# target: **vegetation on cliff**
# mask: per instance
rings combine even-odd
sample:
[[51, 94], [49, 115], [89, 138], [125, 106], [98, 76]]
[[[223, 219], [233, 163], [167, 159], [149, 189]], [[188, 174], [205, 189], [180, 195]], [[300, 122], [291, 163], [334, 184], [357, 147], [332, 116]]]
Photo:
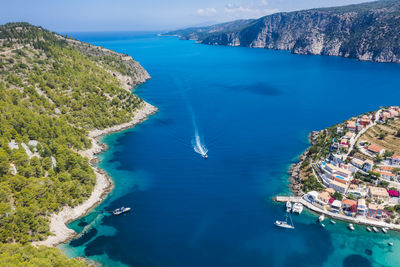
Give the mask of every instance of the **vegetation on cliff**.
[[205, 44], [241, 46], [285, 50], [289, 50], [293, 53], [300, 54], [331, 55], [381, 62], [393, 62], [400, 63], [400, 38], [398, 34], [400, 30], [400, 0], [383, 0], [374, 2], [338, 7], [315, 9], [292, 12], [277, 13], [254, 20], [244, 20], [205, 27], [185, 29], [167, 33], [171, 35], [177, 35], [184, 39], [196, 39]]
[[[76, 151], [90, 148], [91, 143], [86, 134], [89, 129], [100, 129], [130, 121], [135, 111], [143, 101], [124, 88], [116, 74], [130, 75], [133, 84], [145, 81], [148, 75], [137, 62], [122, 55], [73, 40], [25, 23], [10, 23], [0, 27], [0, 243], [0, 262], [7, 265], [11, 261], [19, 264], [28, 263], [35, 265], [39, 262], [19, 258], [22, 252], [30, 257], [49, 257], [48, 262], [52, 262], [52, 257], [59, 258], [58, 254], [52, 250], [47, 251], [43, 248], [39, 251], [27, 246], [7, 245], [13, 243], [25, 243], [43, 239], [49, 234], [48, 215], [61, 209], [67, 205], [72, 207], [81, 203], [90, 196], [96, 181], [96, 177], [87, 159], [79, 155]], [[59, 266], [72, 266], [62, 257], [53, 262], [66, 263]]]

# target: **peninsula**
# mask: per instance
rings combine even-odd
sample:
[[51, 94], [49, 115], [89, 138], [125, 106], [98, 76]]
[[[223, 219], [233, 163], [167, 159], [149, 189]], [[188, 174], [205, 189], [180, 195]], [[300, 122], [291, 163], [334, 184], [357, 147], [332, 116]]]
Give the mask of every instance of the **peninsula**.
[[196, 40], [201, 44], [237, 46], [283, 50], [288, 50], [295, 54], [321, 55], [338, 56], [376, 62], [389, 62], [400, 63], [400, 40], [398, 34], [400, 27], [399, 17], [400, 13], [400, 0], [384, 0], [372, 2], [346, 6], [277, 13], [256, 19], [240, 20], [204, 27], [197, 27], [169, 32], [165, 35], [175, 35], [187, 40]]
[[96, 155], [106, 148], [96, 140], [99, 136], [131, 127], [145, 119], [158, 110], [130, 92], [136, 85], [144, 82], [151, 77], [142, 66], [128, 55], [121, 54], [72, 39], [26, 23], [11, 23], [0, 26], [0, 217], [0, 257], [2, 264], [18, 265], [22, 264], [47, 265], [82, 266], [85, 262], [75, 259], [69, 259], [58, 250], [52, 247], [73, 237], [76, 233], [64, 225], [86, 214], [90, 209], [103, 200], [112, 187], [112, 182], [104, 171], [96, 167]]
[[399, 118], [400, 110], [399, 106], [390, 106], [354, 117], [344, 122], [323, 130], [310, 133], [311, 146], [299, 157], [299, 162], [291, 167], [290, 171], [291, 189], [299, 197], [276, 197], [276, 201], [287, 202], [299, 202], [311, 210], [332, 218], [375, 227], [382, 227], [383, 231], [390, 229], [400, 230], [400, 206], [399, 201], [400, 179], [400, 122]]

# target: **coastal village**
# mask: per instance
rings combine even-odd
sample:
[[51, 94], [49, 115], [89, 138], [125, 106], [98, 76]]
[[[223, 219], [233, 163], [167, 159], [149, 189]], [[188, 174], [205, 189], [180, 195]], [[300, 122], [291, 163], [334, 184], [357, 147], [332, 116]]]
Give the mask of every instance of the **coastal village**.
[[[276, 197], [276, 201], [287, 202], [287, 208], [294, 202], [298, 213], [300, 204], [322, 215], [320, 219], [321, 223], [325, 216], [341, 220], [373, 227], [366, 229], [377, 231], [376, 227], [380, 227], [384, 233], [389, 229], [400, 230], [400, 200], [399, 196], [400, 184], [400, 108], [396, 106], [382, 108], [375, 112], [370, 112], [350, 119], [342, 123], [321, 131], [311, 133], [310, 138], [312, 145], [300, 158], [300, 162], [291, 168], [291, 182], [292, 190], [298, 197]], [[350, 223], [349, 228], [354, 231], [354, 226]]]

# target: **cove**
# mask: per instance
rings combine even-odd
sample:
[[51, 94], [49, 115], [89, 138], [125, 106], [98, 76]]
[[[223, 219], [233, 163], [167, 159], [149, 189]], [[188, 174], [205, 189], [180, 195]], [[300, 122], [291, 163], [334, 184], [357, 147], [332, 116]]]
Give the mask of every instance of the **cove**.
[[[181, 41], [174, 37], [159, 37], [152, 33], [115, 32], [111, 33], [70, 33], [77, 39], [130, 55], [141, 63], [153, 78], [133, 91], [158, 108], [159, 112], [135, 128], [107, 136], [102, 140], [111, 148], [100, 156], [102, 160], [99, 166], [107, 171], [115, 182], [115, 189], [102, 204], [86, 216], [69, 225], [78, 232], [86, 231], [81, 237], [59, 247], [69, 256], [82, 256], [98, 261], [107, 266], [356, 266], [395, 266], [400, 253], [400, 235], [394, 232], [389, 235], [370, 233], [360, 226], [353, 232], [348, 231], [343, 223], [321, 227], [315, 223], [317, 217], [307, 212], [293, 218], [296, 230], [285, 231], [274, 226], [273, 222], [284, 217], [284, 207], [271, 201], [276, 194], [288, 193], [288, 168], [307, 147], [307, 136], [310, 131], [322, 129], [343, 121], [349, 117], [385, 106], [399, 104], [400, 65], [381, 64], [331, 57], [293, 55], [285, 51], [201, 45], [191, 41]], [[207, 161], [194, 151], [191, 142], [194, 137], [193, 116], [208, 151]], [[109, 216], [103, 211], [129, 205], [134, 210], [123, 216]], [[386, 245], [389, 240], [395, 244], [390, 248]]]

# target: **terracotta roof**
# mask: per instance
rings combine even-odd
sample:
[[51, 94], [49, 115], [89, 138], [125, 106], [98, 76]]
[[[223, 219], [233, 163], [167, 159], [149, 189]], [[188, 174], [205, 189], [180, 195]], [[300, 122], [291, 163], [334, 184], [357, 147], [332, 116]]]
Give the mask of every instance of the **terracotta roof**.
[[342, 205], [346, 205], [351, 206], [355, 205], [358, 203], [354, 200], [348, 199], [343, 199], [342, 201]]
[[382, 175], [393, 177], [397, 177], [392, 173], [383, 171], [376, 171]]
[[400, 161], [400, 156], [398, 155], [394, 155], [393, 154], [392, 159], [399, 159]]
[[376, 153], [380, 152], [383, 148], [380, 147], [376, 145], [370, 145], [369, 147], [368, 145], [368, 150], [369, 150]]
[[347, 121], [347, 127], [354, 128], [356, 126], [356, 122], [354, 121]]
[[391, 171], [393, 171], [393, 167], [387, 166], [379, 166], [379, 169], [383, 171], [393, 172]]

